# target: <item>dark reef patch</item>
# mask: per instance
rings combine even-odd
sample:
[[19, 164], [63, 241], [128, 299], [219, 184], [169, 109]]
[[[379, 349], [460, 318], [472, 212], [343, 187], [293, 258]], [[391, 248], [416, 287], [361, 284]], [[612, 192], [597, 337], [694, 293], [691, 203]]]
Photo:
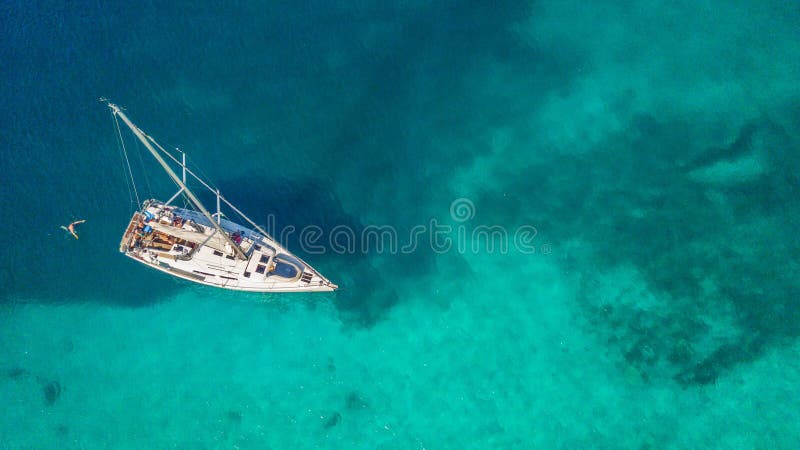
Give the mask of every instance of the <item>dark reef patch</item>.
[[364, 409], [368, 408], [368, 404], [357, 392], [353, 391], [353, 392], [348, 393], [345, 399], [345, 406], [347, 410], [357, 410]]
[[10, 369], [8, 369], [6, 373], [9, 378], [15, 380], [20, 378], [28, 374], [27, 370], [21, 367], [14, 367]]
[[338, 412], [333, 412], [325, 421], [323, 425], [323, 428], [327, 430], [332, 428], [338, 425], [340, 422], [342, 418], [341, 414]]
[[737, 364], [754, 360], [761, 352], [765, 343], [757, 337], [752, 339], [744, 339], [732, 344], [725, 344], [719, 347], [710, 355], [699, 362], [690, 366], [684, 371], [675, 375], [674, 379], [683, 386], [711, 384], [715, 382], [722, 372]]
[[46, 405], [51, 406], [56, 402], [62, 393], [62, 387], [59, 382], [55, 381], [51, 381], [44, 385], [42, 389], [44, 398]]
[[227, 413], [227, 417], [229, 421], [236, 424], [240, 424], [242, 421], [243, 416], [241, 412], [233, 410], [232, 410]]
[[[796, 133], [766, 118], [746, 124], [730, 144], [708, 150], [696, 144], [703, 132], [689, 123], [659, 121], [649, 115], [635, 119], [627, 130], [583, 155], [543, 155], [507, 184], [474, 200], [483, 214], [500, 223], [519, 223], [519, 211], [512, 203], [525, 203], [525, 198], [504, 199], [503, 192], [536, 194], [536, 209], [526, 213], [525, 222], [534, 225], [553, 242], [581, 242], [578, 246], [559, 248], [562, 263], [579, 286], [580, 319], [645, 380], [674, 380], [684, 386], [711, 384], [735, 365], [753, 361], [769, 348], [800, 336], [800, 268], [795, 259], [800, 250], [800, 236], [792, 231], [800, 221], [800, 140]], [[715, 168], [716, 163], [737, 164], [754, 155], [762, 164], [740, 178]], [[599, 268], [586, 273], [587, 266]]]
[[328, 373], [332, 375], [336, 373], [336, 368], [335, 361], [333, 357], [329, 357], [326, 364], [326, 369]]

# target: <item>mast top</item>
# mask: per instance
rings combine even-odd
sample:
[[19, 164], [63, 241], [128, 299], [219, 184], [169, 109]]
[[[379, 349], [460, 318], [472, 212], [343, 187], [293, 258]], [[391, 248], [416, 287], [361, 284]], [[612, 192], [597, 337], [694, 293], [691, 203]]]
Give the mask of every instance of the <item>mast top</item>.
[[97, 100], [103, 103], [106, 103], [108, 107], [113, 111], [111, 112], [115, 114], [123, 110], [119, 106], [110, 101], [107, 97], [101, 97]]

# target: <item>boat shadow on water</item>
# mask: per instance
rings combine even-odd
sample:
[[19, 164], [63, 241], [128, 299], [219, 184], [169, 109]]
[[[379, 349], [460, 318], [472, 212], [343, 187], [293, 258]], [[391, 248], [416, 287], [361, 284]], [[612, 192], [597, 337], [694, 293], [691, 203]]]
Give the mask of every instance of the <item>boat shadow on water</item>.
[[[346, 212], [329, 183], [310, 178], [299, 180], [295, 179], [267, 178], [251, 175], [224, 180], [220, 184], [220, 189], [225, 191], [229, 199], [239, 205], [243, 211], [251, 212], [257, 222], [268, 223], [268, 217], [274, 218], [274, 226], [266, 230], [280, 240], [281, 231], [293, 226], [295, 232], [286, 235], [284, 245], [303, 259], [311, 261], [324, 273], [328, 273], [340, 286], [335, 293], [319, 296], [320, 300], [331, 297], [334, 305], [348, 324], [370, 326], [376, 323], [403, 298], [398, 291], [404, 279], [419, 279], [426, 274], [432, 273], [435, 261], [433, 252], [418, 251], [411, 255], [386, 255], [364, 252], [359, 248], [354, 252], [332, 252], [328, 246], [330, 231], [336, 226], [346, 226], [359, 236], [365, 226], [359, 218]], [[324, 232], [318, 243], [326, 250], [318, 254], [307, 252], [301, 244], [299, 231], [308, 226], [317, 226]], [[390, 267], [391, 271], [381, 270], [377, 267]]]
[[[26, 300], [49, 304], [95, 303], [134, 308], [149, 306], [172, 298], [191, 287], [191, 283], [149, 269], [119, 256], [116, 246], [119, 239], [120, 217], [126, 217], [127, 211], [110, 211], [102, 217], [92, 217], [85, 228], [80, 240], [53, 238], [52, 246], [21, 249], [39, 262], [35, 270], [1, 270], [0, 277], [9, 293], [2, 296], [2, 302]], [[312, 254], [305, 251], [299, 241], [299, 232], [287, 236], [285, 244], [301, 258], [311, 261], [340, 285], [339, 291], [328, 295], [316, 294], [309, 296], [311, 302], [331, 300], [347, 324], [370, 326], [379, 321], [401, 298], [397, 291], [399, 279], [419, 279], [434, 271], [435, 255], [421, 251], [411, 255], [385, 255], [357, 252]], [[309, 225], [319, 226], [327, 235], [333, 227], [340, 225], [349, 226], [357, 235], [366, 227], [358, 218], [344, 211], [339, 200], [328, 184], [312, 178], [300, 179], [270, 178], [249, 174], [221, 181], [219, 185], [242, 210], [250, 213], [255, 221], [266, 224], [269, 215], [275, 218], [274, 230], [266, 230], [279, 235], [281, 230], [291, 225], [298, 231]], [[271, 297], [283, 301], [301, 300], [300, 295], [240, 293], [243, 298], [254, 299]], [[42, 273], [54, 274], [47, 283], [40, 283]], [[210, 292], [213, 288], [203, 287]]]

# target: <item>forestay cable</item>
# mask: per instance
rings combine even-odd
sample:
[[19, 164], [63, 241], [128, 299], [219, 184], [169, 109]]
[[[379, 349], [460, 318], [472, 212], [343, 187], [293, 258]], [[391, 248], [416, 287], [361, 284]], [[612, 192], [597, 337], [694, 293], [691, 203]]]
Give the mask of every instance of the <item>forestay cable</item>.
[[[118, 135], [119, 142], [121, 146], [122, 152], [124, 156], [124, 160], [127, 166], [129, 176], [130, 180], [129, 189], [129, 197], [130, 195], [130, 186], [132, 186], [136, 197], [136, 201], [137, 209], [141, 204], [140, 200], [131, 168], [127, 152], [121, 132], [118, 121], [117, 115], [112, 113], [115, 123]], [[128, 181], [126, 178], [126, 183]]]

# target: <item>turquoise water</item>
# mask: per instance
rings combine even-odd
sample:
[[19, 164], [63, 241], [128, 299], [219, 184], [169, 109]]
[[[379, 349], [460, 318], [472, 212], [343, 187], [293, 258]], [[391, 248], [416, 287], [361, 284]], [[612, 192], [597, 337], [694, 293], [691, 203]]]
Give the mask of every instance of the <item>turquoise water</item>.
[[[587, 2], [544, 0], [535, 2], [353, 2], [262, 3], [161, 5], [116, 3], [75, 6], [51, 2], [5, 2], [0, 7], [4, 33], [0, 45], [0, 172], [3, 176], [0, 260], [0, 448], [792, 448], [800, 446], [800, 418], [795, 401], [800, 383], [800, 239], [800, 10], [794, 1]], [[321, 255], [294, 232], [284, 242], [342, 288], [332, 294], [243, 294], [190, 284], [138, 265], [116, 252], [132, 207], [109, 110], [95, 100], [103, 95], [124, 106], [134, 121], [163, 144], [180, 147], [231, 200], [257, 221], [281, 231], [319, 226], [324, 236]], [[393, 226], [402, 248], [418, 225], [430, 229], [433, 221], [449, 228], [450, 249], [426, 231], [409, 252], [357, 242], [354, 251], [333, 251], [328, 237], [340, 226], [361, 237], [372, 226]], [[139, 194], [166, 199], [174, 191], [146, 153], [128, 140]], [[85, 217], [77, 242], [58, 226]], [[508, 248], [475, 229], [506, 231]], [[536, 228], [525, 243], [512, 238], [517, 230]]]

